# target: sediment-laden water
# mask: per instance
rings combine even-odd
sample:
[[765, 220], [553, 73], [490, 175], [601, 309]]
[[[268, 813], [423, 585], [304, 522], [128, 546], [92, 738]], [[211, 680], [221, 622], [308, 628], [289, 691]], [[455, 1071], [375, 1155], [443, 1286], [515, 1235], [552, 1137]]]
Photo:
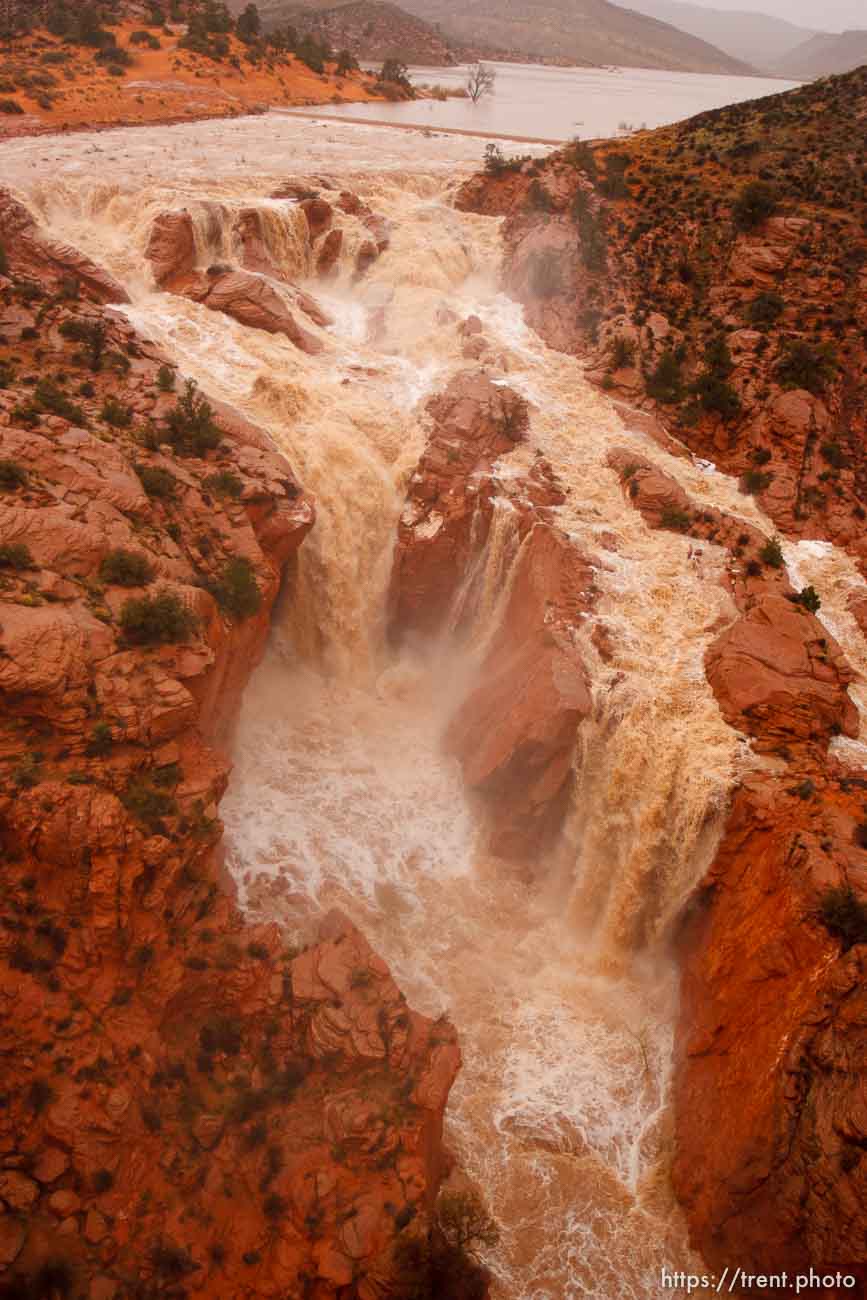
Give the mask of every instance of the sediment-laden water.
[[[676, 477], [696, 499], [771, 530], [754, 501], [708, 467], [672, 457], [622, 421], [573, 360], [551, 351], [524, 325], [521, 310], [498, 291], [499, 223], [451, 208], [453, 185], [476, 162], [477, 144], [459, 139], [425, 140], [385, 131], [263, 119], [7, 145], [15, 186], [54, 231], [96, 257], [129, 287], [131, 321], [162, 345], [183, 371], [269, 429], [317, 500], [318, 524], [300, 552], [298, 581], [280, 605], [272, 647], [248, 689], [236, 740], [234, 777], [224, 805], [229, 862], [246, 906], [303, 937], [315, 912], [337, 904], [358, 921], [419, 1010], [450, 1015], [460, 1031], [464, 1062], [448, 1111], [447, 1139], [503, 1224], [503, 1240], [490, 1259], [500, 1300], [645, 1300], [659, 1294], [659, 1269], [688, 1265], [685, 1231], [668, 1185], [671, 1119], [668, 1100], [677, 981], [666, 943], [672, 922], [710, 861], [735, 775], [752, 761], [746, 742], [724, 724], [703, 672], [704, 649], [732, 608], [719, 582], [723, 552], [646, 526], [605, 462], [611, 445], [631, 447]], [[436, 323], [442, 305], [479, 316], [499, 358], [495, 374], [533, 403], [531, 437], [502, 470], [512, 475], [541, 450], [569, 491], [559, 524], [598, 557], [596, 615], [610, 627], [613, 658], [603, 664], [585, 628], [581, 641], [593, 683], [594, 714], [575, 741], [580, 761], [565, 834], [550, 860], [507, 869], [486, 856], [457, 765], [441, 753], [440, 735], [472, 676], [516, 552], [505, 512], [479, 562], [487, 571], [470, 641], [393, 652], [385, 638], [385, 599], [397, 518], [425, 437], [424, 402], [465, 365], [456, 331]], [[324, 195], [350, 188], [392, 223], [391, 246], [361, 282], [351, 275], [352, 253], [363, 235], [356, 218], [345, 217], [344, 260], [336, 280], [307, 286], [335, 319], [326, 329], [304, 323], [326, 345], [318, 357], [154, 288], [143, 254], [151, 222], [165, 208], [188, 207], [194, 216], [200, 263], [234, 263], [233, 213], [256, 207], [277, 267], [306, 285], [312, 257], [299, 210], [267, 196], [288, 176], [311, 177]], [[832, 551], [800, 544], [788, 558], [806, 581], [822, 575], [823, 598], [845, 645], [855, 636], [843, 612], [852, 574]]]

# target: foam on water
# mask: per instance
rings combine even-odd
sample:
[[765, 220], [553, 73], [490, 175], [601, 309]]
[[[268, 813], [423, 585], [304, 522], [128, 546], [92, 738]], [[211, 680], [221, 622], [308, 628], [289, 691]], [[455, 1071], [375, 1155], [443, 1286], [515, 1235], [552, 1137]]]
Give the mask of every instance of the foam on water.
[[[606, 462], [612, 445], [649, 458], [697, 499], [772, 532], [755, 501], [706, 463], [673, 456], [623, 423], [606, 397], [585, 384], [578, 363], [546, 348], [499, 289], [499, 222], [450, 209], [454, 173], [478, 158], [478, 141], [427, 140], [422, 164], [413, 137], [344, 125], [323, 133], [293, 119], [269, 119], [5, 145], [13, 181], [58, 234], [98, 258], [130, 288], [132, 323], [162, 346], [182, 371], [268, 429], [317, 500], [317, 525], [299, 552], [297, 579], [278, 612], [279, 634], [247, 690], [238, 729], [233, 780], [223, 805], [229, 862], [245, 906], [304, 937], [312, 914], [338, 904], [360, 924], [419, 1010], [454, 1018], [465, 1058], [448, 1111], [448, 1139], [504, 1227], [501, 1245], [491, 1258], [498, 1300], [647, 1300], [658, 1295], [660, 1266], [690, 1266], [684, 1228], [669, 1187], [671, 1045], [678, 991], [665, 937], [713, 855], [733, 781], [752, 760], [748, 744], [724, 723], [703, 671], [705, 648], [734, 609], [719, 581], [724, 558], [719, 548], [647, 527]], [[425, 400], [468, 363], [442, 308], [479, 315], [498, 362], [491, 373], [533, 404], [531, 438], [494, 468], [504, 479], [529, 469], [540, 450], [568, 490], [557, 523], [593, 556], [597, 603], [579, 638], [593, 690], [593, 713], [577, 735], [571, 811], [556, 854], [516, 872], [486, 858], [477, 841], [478, 817], [440, 740], [501, 617], [519, 549], [511, 504], [498, 496], [486, 546], [459, 580], [446, 643], [396, 657], [385, 637], [385, 604], [396, 525], [426, 433]], [[346, 218], [346, 248], [335, 281], [308, 283], [335, 321], [325, 329], [305, 323], [326, 345], [315, 357], [183, 299], [155, 293], [142, 255], [154, 215], [186, 205], [195, 215], [200, 260], [237, 260], [236, 215], [253, 209], [282, 272], [300, 278], [312, 262], [296, 205], [268, 198], [285, 178], [280, 156], [330, 194], [351, 188], [391, 220], [391, 246], [360, 282], [351, 261], [361, 230]], [[867, 672], [867, 648], [847, 605], [860, 580], [844, 555], [805, 543], [787, 553], [791, 571], [818, 586], [828, 626]], [[97, 150], [102, 181], [96, 186], [79, 167], [81, 149]], [[603, 661], [591, 637], [596, 622], [604, 623], [613, 652]]]

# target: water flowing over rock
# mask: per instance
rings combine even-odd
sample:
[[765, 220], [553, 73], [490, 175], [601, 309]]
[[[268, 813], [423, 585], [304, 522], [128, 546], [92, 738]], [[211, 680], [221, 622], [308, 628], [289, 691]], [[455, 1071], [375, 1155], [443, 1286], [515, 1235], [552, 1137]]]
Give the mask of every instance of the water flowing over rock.
[[[455, 136], [427, 142], [424, 161], [401, 133], [363, 129], [378, 166], [360, 165], [355, 128], [271, 119], [106, 146], [98, 189], [80, 175], [70, 141], [47, 163], [35, 149], [15, 180], [56, 233], [104, 259], [134, 298], [112, 325], [102, 369], [54, 328], [69, 313], [91, 320], [87, 305], [34, 307], [4, 284], [5, 337], [44, 347], [60, 394], [15, 376], [0, 396], [10, 461], [1, 490], [16, 549], [0, 575], [15, 642], [5, 671], [22, 684], [27, 733], [0, 732], [15, 886], [8, 983], [27, 1022], [8, 1122], [15, 1139], [10, 1195], [33, 1201], [59, 1249], [85, 1252], [95, 1293], [168, 1269], [189, 1293], [290, 1293], [307, 1273], [315, 1300], [388, 1295], [398, 1245], [425, 1237], [440, 1178], [482, 1191], [502, 1231], [485, 1252], [494, 1297], [580, 1294], [639, 1300], [658, 1292], [661, 1267], [847, 1265], [865, 1230], [860, 972], [864, 910], [863, 742], [855, 734], [867, 661], [860, 549], [848, 525], [860, 470], [835, 440], [841, 405], [784, 383], [760, 397], [762, 329], [737, 314], [684, 219], [689, 266], [667, 257], [665, 283], [642, 284], [660, 233], [636, 230], [657, 211], [617, 192], [638, 182], [603, 148], [592, 180], [581, 145], [548, 161], [517, 161], [467, 187], [506, 223], [451, 207], [452, 161], [475, 166], [479, 146]], [[682, 396], [727, 406], [722, 370], [771, 436], [731, 445], [749, 427], [714, 410], [677, 424], [645, 385], [666, 356], [686, 356]], [[195, 299], [227, 275], [246, 295], [258, 278], [324, 347], [318, 353]], [[117, 633], [128, 595], [176, 593], [199, 619], [185, 640], [147, 647]], [[189, 213], [194, 259], [161, 294], [140, 267], [156, 219], [167, 209]], [[210, 731], [227, 727], [280, 585], [275, 635], [244, 695], [229, 774]], [[101, 547], [146, 550], [155, 575], [129, 594], [105, 576]], [[263, 601], [255, 615], [233, 614], [227, 557], [247, 558]], [[174, 411], [187, 373], [213, 395], [214, 437]], [[711, 305], [733, 326], [705, 363], [688, 313]], [[818, 531], [797, 513], [822, 459], [831, 504]], [[29, 1091], [48, 1019], [66, 1063]], [[27, 1270], [39, 1244], [3, 1225], [0, 1249]], [[228, 825], [222, 864], [241, 911], [217, 888], [218, 813]], [[784, 225], [772, 241], [797, 253], [807, 236]], [[76, 460], [58, 493], [51, 486], [60, 452]], [[157, 340], [180, 374], [161, 373], [147, 336]], [[105, 402], [111, 385], [132, 408], [131, 422]], [[185, 233], [162, 265], [190, 260]], [[580, 345], [593, 385], [563, 349]], [[686, 974], [679, 1007], [673, 945]]]
[[225, 313], [245, 325], [271, 333], [282, 333], [304, 352], [313, 353], [321, 351], [323, 346], [320, 340], [301, 328], [278, 293], [259, 277], [242, 272], [210, 273], [202, 290], [197, 287], [188, 291], [190, 295], [212, 310]]
[[[645, 409], [706, 461], [739, 477], [745, 508], [713, 512], [659, 465], [627, 452], [612, 459], [628, 498], [651, 526], [685, 536], [691, 563], [704, 564], [710, 543], [728, 551], [721, 579], [740, 617], [719, 624], [704, 663], [723, 714], [767, 759], [768, 768], [744, 778], [684, 939], [685, 990], [678, 1034], [675, 1185], [688, 1213], [693, 1243], [717, 1271], [745, 1260], [748, 1271], [859, 1266], [867, 1200], [863, 1165], [851, 1143], [860, 1126], [863, 1012], [857, 995], [857, 919], [867, 908], [857, 790], [863, 783], [857, 706], [863, 707], [864, 642], [857, 620], [865, 573], [863, 403], [856, 399], [863, 362], [863, 188], [854, 187], [840, 207], [853, 137], [863, 116], [867, 82], [862, 69], [828, 87], [808, 86], [754, 106], [733, 107], [626, 141], [570, 145], [543, 162], [491, 158], [488, 171], [463, 185], [459, 206], [504, 217], [505, 279], [546, 341], [583, 357], [590, 378], [622, 400]], [[762, 114], [762, 174], [778, 177], [767, 191], [739, 168]], [[798, 137], [798, 174], [773, 170]], [[834, 927], [835, 905], [855, 919], [848, 941]], [[778, 540], [746, 504], [753, 495], [783, 537]], [[833, 113], [834, 139], [819, 130], [814, 105]]]
[[858, 713], [846, 690], [855, 677], [840, 649], [817, 619], [778, 596], [767, 596], [718, 639], [708, 651], [707, 672], [725, 717], [741, 730], [755, 734], [774, 744], [786, 739], [828, 741], [832, 735], [858, 736]]
[[124, 303], [130, 301], [126, 290], [104, 270], [72, 247], [44, 236], [32, 215], [4, 189], [0, 187], [0, 240], [7, 251], [12, 271], [18, 275], [31, 277], [39, 284], [56, 290], [62, 280], [68, 287], [74, 284], [92, 300], [99, 303]]
[[863, 1230], [864, 1071], [867, 1042], [863, 944], [848, 948], [821, 923], [821, 907], [831, 889], [854, 888], [862, 899], [867, 885], [863, 851], [853, 843], [853, 830], [863, 817], [863, 782], [833, 765], [801, 768], [802, 783], [782, 788], [780, 781], [760, 775], [750, 777], [735, 798], [723, 845], [706, 883], [709, 903], [693, 916], [682, 938], [684, 980], [676, 1097], [679, 1116], [674, 1178], [703, 1254], [713, 1268], [725, 1268], [735, 1247], [746, 1271], [843, 1267], [864, 1279], [860, 1251], [852, 1245]]
[[146, 255], [151, 265], [156, 283], [161, 287], [171, 288], [174, 281], [188, 276], [195, 269], [196, 251], [193, 222], [189, 212], [166, 212], [159, 215], [153, 223], [146, 251]]
[[[93, 1300], [180, 1282], [193, 1294], [265, 1296], [312, 1288], [317, 1297], [334, 1296], [351, 1283], [381, 1287], [400, 1227], [429, 1213], [445, 1168], [441, 1118], [460, 1060], [453, 1028], [411, 1012], [384, 964], [349, 919], [333, 911], [293, 951], [277, 927], [246, 923], [221, 875], [219, 806], [230, 770], [220, 750], [234, 724], [242, 691], [263, 650], [281, 577], [315, 521], [313, 504], [265, 433], [220, 402], [177, 423], [179, 381], [163, 356], [123, 319], [59, 297], [41, 310], [41, 335], [23, 338], [16, 356], [35, 366], [34, 350], [58, 380], [29, 390], [13, 373], [0, 391], [0, 850], [7, 921], [0, 944], [4, 1108], [0, 1128], [0, 1270], [17, 1286], [51, 1263]], [[24, 221], [6, 246], [12, 261], [51, 289], [55, 271], [77, 275], [87, 260], [38, 241]], [[157, 264], [173, 275], [190, 251], [157, 240]], [[81, 390], [73, 394], [62, 377], [78, 370]], [[89, 290], [111, 281], [94, 273]]]
[[447, 746], [460, 757], [468, 785], [485, 793], [494, 805], [495, 829], [491, 847], [496, 854], [527, 861], [555, 836], [564, 816], [578, 728], [592, 710], [587, 673], [573, 637], [593, 602], [593, 577], [588, 560], [563, 534], [540, 523], [527, 534], [509, 579], [509, 595], [492, 641], [480, 668], [481, 685], [472, 691], [449, 726]]
[[[591, 709], [585, 668], [572, 638], [593, 602], [593, 582], [587, 557], [551, 524], [551, 508], [564, 497], [546, 462], [537, 459], [527, 477], [499, 480], [496, 467], [530, 432], [531, 416], [525, 401], [507, 387], [495, 385], [483, 372], [466, 371], [453, 379], [447, 389], [427, 405], [434, 429], [413, 478], [398, 533], [390, 595], [392, 636], [441, 631], [449, 616], [457, 629], [487, 617], [495, 629], [478, 672], [482, 684], [470, 693], [450, 725], [446, 745], [460, 757], [468, 785], [484, 792], [496, 808], [492, 848], [505, 856], [527, 857], [554, 832], [564, 813], [563, 797], [573, 756], [578, 725]], [[484, 570], [486, 554], [500, 561], [493, 574]], [[502, 598], [494, 582], [506, 593], [502, 608], [489, 604]], [[468, 333], [475, 336], [481, 323], [474, 323]]]

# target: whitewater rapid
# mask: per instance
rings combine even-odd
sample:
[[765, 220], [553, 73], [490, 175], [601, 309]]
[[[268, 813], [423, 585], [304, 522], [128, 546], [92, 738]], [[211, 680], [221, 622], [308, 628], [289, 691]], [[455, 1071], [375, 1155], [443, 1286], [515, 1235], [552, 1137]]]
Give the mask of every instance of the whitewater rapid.
[[[452, 209], [453, 186], [479, 159], [479, 141], [259, 117], [245, 121], [10, 144], [12, 182], [53, 231], [98, 259], [128, 286], [131, 322], [162, 346], [182, 371], [268, 429], [317, 501], [317, 525], [299, 554], [297, 579], [281, 600], [272, 646], [246, 692], [235, 744], [233, 781], [223, 804], [228, 858], [246, 908], [284, 923], [289, 939], [304, 941], [314, 914], [337, 904], [359, 923], [418, 1009], [454, 1020], [465, 1057], [447, 1115], [447, 1140], [503, 1225], [502, 1242], [489, 1259], [499, 1300], [646, 1300], [660, 1294], [660, 1269], [689, 1267], [685, 1230], [668, 1185], [671, 1132], [669, 1093], [678, 980], [666, 944], [674, 921], [711, 859], [735, 779], [753, 760], [747, 742], [724, 723], [702, 669], [706, 646], [735, 611], [719, 580], [725, 557], [719, 548], [647, 528], [605, 460], [612, 445], [630, 448], [670, 474], [698, 500], [773, 532], [754, 501], [706, 466], [671, 455], [623, 423], [606, 397], [585, 383], [578, 363], [546, 348], [499, 289], [499, 222]], [[595, 615], [607, 627], [613, 655], [603, 663], [585, 626], [580, 643], [593, 683], [594, 713], [576, 737], [576, 775], [566, 829], [551, 860], [508, 868], [486, 856], [477, 813], [439, 742], [497, 613], [514, 554], [505, 512], [492, 534], [471, 641], [396, 653], [385, 636], [385, 600], [396, 526], [410, 476], [425, 442], [424, 401], [466, 365], [456, 330], [441, 323], [444, 310], [479, 316], [497, 359], [492, 373], [533, 404], [530, 438], [501, 471], [514, 475], [541, 451], [569, 492], [557, 523], [597, 557]], [[201, 265], [238, 256], [229, 233], [238, 210], [257, 209], [276, 266], [309, 289], [334, 318], [326, 328], [305, 324], [325, 345], [319, 357], [155, 289], [143, 255], [151, 223], [159, 211], [180, 206], [193, 213]], [[311, 258], [297, 209], [267, 197], [288, 177], [305, 178], [329, 198], [348, 188], [391, 222], [391, 245], [362, 281], [354, 280], [350, 261], [362, 233], [348, 216], [341, 274], [324, 287], [310, 278]], [[828, 558], [803, 551], [796, 557], [807, 577]]]

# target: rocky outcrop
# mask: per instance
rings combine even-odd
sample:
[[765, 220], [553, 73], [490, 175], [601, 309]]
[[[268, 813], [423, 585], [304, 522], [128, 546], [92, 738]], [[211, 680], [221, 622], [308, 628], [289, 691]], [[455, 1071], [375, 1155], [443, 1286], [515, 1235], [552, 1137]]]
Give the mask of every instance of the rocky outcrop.
[[301, 200], [299, 207], [304, 212], [312, 242], [325, 233], [331, 226], [333, 218], [333, 212], [330, 204], [319, 196]]
[[526, 536], [508, 579], [509, 596], [479, 672], [479, 683], [469, 694], [448, 728], [445, 745], [460, 758], [468, 786], [481, 792], [496, 808], [491, 850], [501, 857], [532, 862], [540, 849], [555, 836], [564, 815], [578, 727], [591, 711], [592, 703], [586, 671], [574, 635], [593, 603], [593, 576], [589, 561], [562, 532], [538, 522]]
[[317, 274], [322, 277], [329, 277], [336, 272], [343, 246], [343, 232], [339, 229], [333, 229], [327, 233], [318, 251], [316, 261]]
[[398, 1234], [426, 1217], [443, 1171], [441, 1114], [460, 1059], [452, 1028], [411, 1012], [383, 964], [348, 920], [332, 913], [293, 950], [277, 926], [248, 925], [221, 881], [219, 805], [229, 774], [219, 749], [233, 721], [243, 685], [262, 651], [283, 569], [313, 524], [313, 505], [262, 431], [179, 385], [155, 351], [122, 320], [75, 299], [39, 297], [14, 278], [0, 282], [0, 313], [16, 312], [16, 344], [0, 343], [0, 844], [4, 922], [0, 934], [0, 1050], [4, 1063], [0, 1133], [0, 1280], [18, 1291], [44, 1290], [47, 1265], [71, 1293], [107, 1300], [134, 1293], [338, 1297], [350, 1286], [371, 1298], [385, 1287]]
[[324, 347], [319, 338], [300, 327], [281, 295], [263, 277], [242, 271], [211, 271], [194, 286], [187, 290], [188, 295], [212, 310], [221, 312], [230, 316], [244, 325], [273, 334], [283, 334], [300, 350], [312, 355], [318, 354]]
[[195, 232], [191, 215], [185, 211], [167, 211], [159, 215], [152, 224], [146, 252], [157, 285], [162, 288], [171, 288], [176, 282], [181, 281], [193, 272], [196, 262]]
[[505, 857], [529, 858], [559, 826], [578, 724], [591, 708], [586, 676], [573, 635], [594, 601], [590, 561], [554, 526], [551, 508], [564, 499], [547, 463], [539, 457], [526, 475], [498, 475], [498, 462], [527, 437], [531, 415], [526, 403], [503, 383], [494, 383], [483, 371], [465, 371], [428, 405], [433, 430], [412, 481], [398, 532], [390, 595], [390, 624], [393, 637], [435, 637], [448, 630], [460, 640], [493, 629], [478, 666], [477, 684], [470, 690], [447, 730], [446, 746], [460, 758], [468, 784], [484, 795], [492, 810], [492, 850]]
[[660, 469], [624, 450], [613, 449], [608, 461], [617, 469], [631, 501], [651, 526], [660, 527], [722, 546], [730, 552], [724, 580], [742, 616], [723, 631], [710, 646], [706, 658], [706, 672], [726, 722], [755, 738], [755, 749], [776, 749], [786, 741], [814, 742], [825, 747], [833, 735], [858, 736], [858, 712], [847, 691], [855, 676], [838, 644], [816, 617], [798, 604], [782, 563], [782, 554], [768, 549], [770, 541], [750, 526], [718, 510], [699, 509], [677, 482]]
[[[867, 1063], [867, 1007], [863, 918], [867, 916], [867, 857], [857, 834], [863, 819], [863, 784], [832, 764], [801, 767], [784, 780], [760, 774], [749, 777], [736, 795], [721, 849], [705, 884], [705, 896], [681, 936], [683, 980], [675, 1095], [677, 1121], [674, 1185], [688, 1215], [693, 1240], [710, 1266], [721, 1271], [735, 1256], [746, 1273], [841, 1269], [865, 1280], [861, 1242], [867, 1218], [867, 1178], [864, 1080]], [[848, 917], [855, 927], [847, 939], [833, 927]], [[863, 931], [857, 942], [857, 916]]]
[[755, 751], [772, 754], [780, 769], [751, 773], [736, 791], [716, 860], [689, 912], [678, 942], [684, 975], [677, 1045], [674, 1187], [687, 1212], [693, 1243], [718, 1274], [736, 1257], [746, 1273], [842, 1268], [867, 1281], [855, 1242], [867, 1223], [867, 1167], [861, 1161], [864, 1057], [867, 1050], [867, 1017], [861, 989], [867, 940], [867, 856], [863, 820], [863, 782], [829, 759], [826, 746], [833, 735], [858, 736], [858, 715], [847, 690], [855, 675], [820, 619], [796, 603], [779, 554], [757, 531], [717, 510], [700, 510], [673, 478], [625, 450], [614, 449], [609, 456], [632, 503], [652, 526], [685, 534], [693, 558], [706, 541], [728, 549], [723, 580], [739, 613], [711, 644], [706, 657], [706, 673], [727, 721], [751, 737]]
[[[527, 319], [551, 345], [582, 356], [588, 377], [631, 405], [652, 412], [692, 451], [742, 479], [744, 491], [756, 494], [777, 528], [793, 537], [823, 537], [848, 550], [867, 573], [865, 421], [865, 198], [863, 186], [851, 184], [851, 141], [861, 130], [867, 103], [867, 75], [862, 68], [834, 81], [800, 88], [757, 105], [734, 105], [655, 132], [593, 146], [576, 142], [542, 161], [492, 156], [486, 172], [469, 180], [458, 194], [458, 206], [505, 217], [505, 284], [524, 305]], [[835, 124], [830, 135], [818, 125], [826, 117]]]
[[725, 719], [739, 730], [758, 737], [761, 747], [775, 747], [788, 740], [827, 742], [836, 734], [858, 737], [858, 712], [847, 691], [855, 676], [838, 645], [817, 618], [780, 596], [765, 596], [709, 647], [705, 669]]
[[[420, 633], [431, 634], [443, 625], [461, 579], [485, 548], [491, 526], [496, 488], [492, 471], [496, 461], [527, 436], [529, 413], [526, 403], [509, 388], [496, 385], [481, 371], [465, 371], [454, 379], [445, 391], [427, 405], [434, 429], [410, 483], [407, 502], [399, 524], [390, 594], [390, 623], [397, 634]], [[550, 476], [545, 483], [540, 473], [537, 495], [540, 504], [563, 499]]]
[[[345, 242], [345, 228], [333, 225], [335, 208], [358, 223], [362, 234], [355, 248], [355, 268], [360, 275], [390, 246], [388, 223], [353, 194], [343, 191], [334, 206], [308, 187], [288, 181], [272, 197], [297, 206], [302, 224], [271, 238], [288, 238], [297, 264], [294, 275], [277, 262], [264, 223], [275, 216], [255, 207], [220, 214], [219, 219], [231, 223], [231, 239], [239, 265], [235, 267], [217, 264], [204, 268], [206, 257], [197, 247], [193, 218], [187, 210], [162, 212], [153, 222], [146, 252], [157, 286], [229, 315], [248, 327], [285, 335], [300, 349], [314, 356], [323, 349], [322, 340], [298, 324], [293, 308], [323, 328], [333, 324], [332, 318], [310, 294], [299, 288], [295, 280], [313, 269], [323, 279], [337, 274]], [[285, 221], [290, 228], [294, 217], [287, 211]]]
[[31, 278], [41, 292], [74, 291], [97, 303], [125, 303], [130, 301], [125, 289], [106, 272], [78, 251], [42, 235], [32, 215], [4, 189], [0, 188], [0, 245], [4, 248], [12, 276], [22, 279]]

